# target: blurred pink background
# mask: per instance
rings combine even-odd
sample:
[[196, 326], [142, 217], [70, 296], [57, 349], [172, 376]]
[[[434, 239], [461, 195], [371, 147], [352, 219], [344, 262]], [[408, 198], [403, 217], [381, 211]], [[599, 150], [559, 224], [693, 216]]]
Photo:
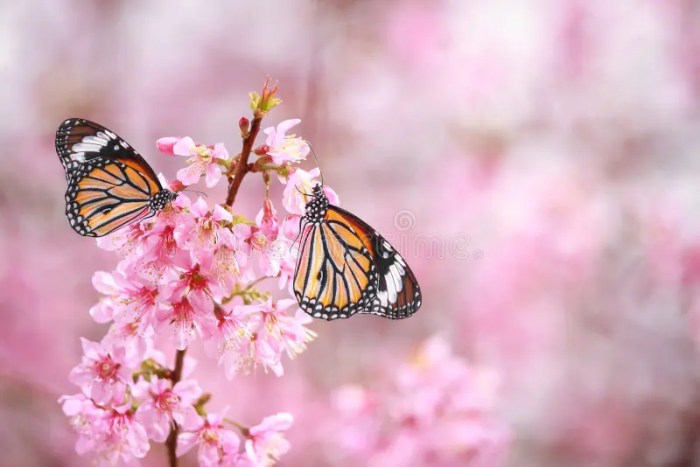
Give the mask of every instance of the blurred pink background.
[[[203, 386], [214, 393], [213, 407], [230, 406], [237, 419], [251, 422], [276, 411], [291, 411], [297, 420], [288, 435], [293, 448], [280, 465], [353, 465], [334, 444], [333, 390], [347, 384], [372, 385], [433, 333], [444, 336], [464, 360], [495, 375], [494, 415], [510, 431], [504, 466], [700, 466], [700, 387], [697, 343], [700, 337], [700, 4], [696, 1], [569, 0], [475, 1], [347, 0], [228, 2], [33, 1], [0, 3], [0, 135], [4, 149], [0, 162], [0, 458], [0, 466], [87, 465], [74, 451], [75, 436], [55, 399], [75, 390], [66, 377], [81, 355], [79, 336], [98, 340], [106, 330], [87, 315], [98, 296], [90, 283], [93, 271], [112, 269], [117, 259], [71, 231], [63, 213], [64, 174], [53, 149], [54, 129], [69, 116], [89, 118], [110, 127], [145, 154], [155, 168], [172, 178], [181, 163], [158, 155], [154, 142], [163, 135], [188, 135], [202, 142], [225, 142], [233, 154], [239, 150], [238, 118], [249, 115], [247, 92], [260, 89], [266, 75], [279, 81], [284, 104], [269, 116], [264, 127], [295, 116], [303, 119], [296, 131], [313, 143], [327, 183], [339, 193], [343, 205], [381, 231], [407, 257], [423, 288], [424, 307], [410, 320], [390, 322], [371, 316], [311, 325], [319, 336], [299, 358], [285, 364], [285, 377], [257, 374], [226, 381], [216, 363], [202, 356], [197, 371]], [[252, 217], [260, 208], [263, 184], [251, 176], [244, 183], [235, 208]], [[164, 450], [156, 444], [145, 462], [164, 466]], [[224, 201], [224, 193], [216, 191], [208, 199]]]

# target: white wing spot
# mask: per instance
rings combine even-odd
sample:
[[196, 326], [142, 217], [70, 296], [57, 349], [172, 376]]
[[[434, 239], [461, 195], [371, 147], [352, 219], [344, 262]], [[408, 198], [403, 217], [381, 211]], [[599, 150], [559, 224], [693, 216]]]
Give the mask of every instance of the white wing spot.
[[73, 151], [88, 152], [99, 152], [102, 145], [101, 145], [82, 142], [76, 144], [72, 146]]
[[108, 139], [106, 138], [101, 137], [100, 135], [104, 135], [100, 133], [99, 133], [95, 136], [89, 135], [84, 137], [81, 142], [82, 143], [92, 144], [102, 146], [106, 146], [107, 142], [108, 144]]
[[85, 153], [83, 152], [78, 152], [70, 155], [70, 159], [74, 161], [83, 162], [85, 162]]
[[387, 295], [387, 291], [381, 291], [377, 293], [377, 298], [379, 299], [381, 306], [387, 306], [388, 304]]

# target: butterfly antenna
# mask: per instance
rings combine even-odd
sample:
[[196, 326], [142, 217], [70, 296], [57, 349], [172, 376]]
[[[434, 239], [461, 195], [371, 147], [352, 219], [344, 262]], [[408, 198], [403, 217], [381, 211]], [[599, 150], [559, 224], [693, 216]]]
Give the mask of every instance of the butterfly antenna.
[[313, 195], [311, 194], [309, 194], [303, 191], [298, 188], [298, 184], [297, 186], [296, 184], [294, 188], [301, 194], [306, 197], [310, 197], [313, 198]]
[[319, 162], [314, 150], [314, 149], [310, 142], [306, 141], [310, 149], [310, 151], [319, 169], [321, 180], [321, 185], [324, 186], [323, 175], [321, 171]]
[[196, 193], [205, 197], [206, 198], [208, 198], [208, 194], [204, 192], [196, 190], [188, 189], [184, 189], [181, 191], [184, 191]]

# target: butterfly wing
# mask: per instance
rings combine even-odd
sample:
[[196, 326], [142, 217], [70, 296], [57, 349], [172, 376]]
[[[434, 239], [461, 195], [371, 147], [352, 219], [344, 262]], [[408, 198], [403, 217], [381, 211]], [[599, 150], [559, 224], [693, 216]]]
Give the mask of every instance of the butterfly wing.
[[353, 214], [338, 207], [330, 205], [326, 216], [329, 222], [338, 222], [344, 224], [362, 240], [370, 254], [376, 274], [376, 290], [371, 306], [361, 309], [360, 313], [376, 314], [386, 318], [395, 319], [402, 319], [412, 315], [420, 308], [422, 299], [420, 290], [416, 277], [402, 256], [397, 252], [393, 246], [369, 225]]
[[365, 312], [382, 316], [393, 319], [400, 319], [408, 317], [415, 313], [421, 305], [421, 292], [414, 274], [401, 255], [379, 234], [375, 234], [373, 241], [375, 256], [375, 263], [377, 268], [379, 281], [377, 288], [378, 292], [372, 309]]
[[293, 288], [300, 306], [308, 313], [315, 317], [327, 319], [346, 318], [371, 305], [377, 279], [375, 269], [368, 250], [360, 237], [353, 231], [342, 224], [335, 222], [302, 223], [301, 241]]
[[[322, 222], [303, 222], [299, 253], [294, 284], [294, 291], [301, 308], [313, 316], [329, 320], [349, 317], [356, 313], [370, 313], [394, 319], [408, 317], [420, 307], [420, 292], [415, 277], [399, 254], [375, 231], [360, 219], [345, 210], [329, 205]], [[376, 257], [378, 253], [387, 257]]]
[[66, 214], [73, 229], [80, 234], [86, 236], [103, 236], [127, 224], [147, 217], [151, 214], [149, 204], [152, 198], [163, 190], [153, 170], [141, 156], [127, 143], [113, 132], [96, 123], [81, 119], [69, 119], [59, 126], [56, 135], [56, 150], [64, 167], [68, 184], [66, 195]]
[[127, 224], [146, 217], [150, 214], [149, 206], [151, 195], [148, 182], [143, 175], [121, 162], [98, 159], [83, 164], [71, 174], [66, 195], [66, 214], [73, 229], [81, 235], [98, 237], [103, 236]]

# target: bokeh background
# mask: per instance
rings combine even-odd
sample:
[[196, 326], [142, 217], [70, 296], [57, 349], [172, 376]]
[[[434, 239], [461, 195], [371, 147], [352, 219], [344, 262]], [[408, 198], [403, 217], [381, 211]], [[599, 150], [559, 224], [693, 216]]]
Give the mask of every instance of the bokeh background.
[[[0, 464], [4, 466], [86, 465], [74, 452], [75, 436], [55, 399], [74, 390], [66, 376], [80, 358], [79, 336], [99, 339], [106, 330], [87, 315], [98, 296], [90, 284], [93, 271], [112, 269], [117, 259], [71, 231], [63, 215], [64, 175], [53, 148], [54, 128], [67, 117], [82, 116], [111, 127], [146, 155], [154, 167], [172, 178], [182, 162], [159, 156], [153, 143], [160, 136], [189, 135], [202, 142], [225, 142], [233, 154], [239, 149], [238, 118], [249, 115], [247, 92], [260, 89], [266, 75], [278, 79], [284, 104], [267, 119], [269, 126], [291, 116], [303, 119], [298, 132], [313, 143], [327, 183], [339, 193], [343, 205], [383, 232], [408, 259], [423, 287], [424, 305], [416, 317], [395, 323], [369, 316], [311, 326], [320, 335], [304, 354], [285, 364], [285, 377], [257, 374], [226, 381], [213, 361], [200, 357], [196, 375], [213, 396], [212, 407], [230, 406], [237, 419], [252, 423], [281, 409], [295, 414], [296, 422], [289, 434], [293, 447], [281, 465], [354, 465], [334, 443], [332, 393], [344, 384], [372, 385], [392, 372], [393, 365], [431, 335], [442, 335], [466, 361], [495, 375], [493, 415], [509, 433], [502, 460], [505, 466], [700, 466], [700, 392], [698, 344], [700, 333], [700, 6], [696, 0], [493, 0], [488, 2], [467, 0], [303, 0], [242, 2], [33, 0], [0, 3], [0, 332]], [[236, 209], [252, 217], [261, 207], [263, 184], [252, 176], [244, 182]], [[145, 463], [164, 466], [164, 451], [154, 446]], [[224, 199], [223, 192], [214, 191], [208, 200]]]

